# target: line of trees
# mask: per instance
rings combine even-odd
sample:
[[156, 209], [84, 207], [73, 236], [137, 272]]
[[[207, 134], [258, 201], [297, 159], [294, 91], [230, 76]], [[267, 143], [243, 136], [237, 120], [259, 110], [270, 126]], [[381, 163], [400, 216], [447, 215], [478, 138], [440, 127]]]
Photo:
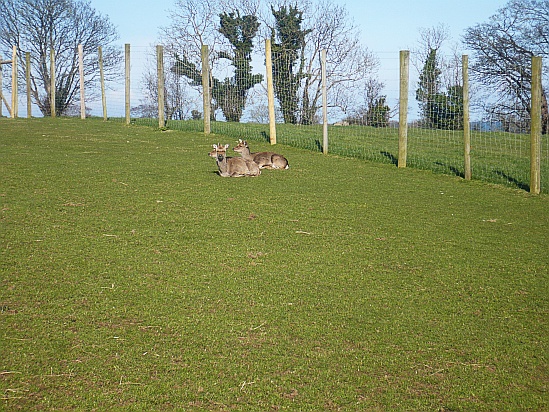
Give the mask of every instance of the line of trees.
[[[330, 50], [328, 58], [328, 88], [331, 96], [330, 107], [346, 111], [356, 95], [356, 88], [363, 88], [376, 74], [378, 60], [359, 42], [359, 33], [344, 8], [327, 0], [315, 5], [305, 1], [298, 1], [294, 4], [271, 4], [269, 9], [261, 8], [261, 2], [242, 0], [228, 4], [205, 0], [175, 0], [175, 8], [170, 14], [172, 24], [162, 29], [163, 34], [161, 40], [173, 58], [170, 71], [179, 76], [192, 87], [198, 89], [201, 84], [201, 57], [199, 51], [203, 43], [210, 47], [210, 64], [213, 74], [210, 79], [213, 119], [220, 113], [227, 121], [240, 121], [248, 100], [252, 99], [257, 85], [262, 82], [264, 76], [253, 72], [253, 63], [263, 66], [264, 54], [260, 52], [254, 53], [254, 49], [261, 49], [265, 38], [272, 38], [273, 64], [273, 80], [276, 97], [279, 103], [280, 117], [285, 123], [302, 124], [317, 123], [322, 94], [320, 64], [320, 53], [322, 49]], [[231, 73], [223, 79], [216, 78], [215, 73]], [[146, 76], [155, 76], [153, 70]]]
[[[531, 56], [549, 57], [549, 0], [511, 0], [507, 5], [499, 9], [488, 21], [466, 29], [463, 41], [464, 47], [473, 51], [470, 78], [479, 85], [473, 103], [481, 109], [489, 119], [494, 119], [503, 125], [504, 131], [519, 132], [527, 132], [530, 126], [531, 98]], [[461, 76], [457, 55], [450, 62], [442, 60], [440, 53], [442, 45], [448, 38], [448, 33], [444, 25], [431, 29], [421, 30], [420, 48], [417, 55], [422, 66], [418, 65], [419, 79], [416, 95], [421, 114], [421, 124], [426, 127], [442, 129], [463, 129], [463, 91], [459, 80]], [[549, 126], [549, 113], [547, 101], [547, 89], [542, 89], [542, 133], [547, 135]], [[546, 65], [545, 74], [549, 73]]]
[[[347, 122], [381, 127], [388, 125], [392, 112], [383, 93], [384, 84], [377, 78], [378, 60], [359, 40], [359, 32], [345, 9], [329, 0], [287, 2], [283, 0], [275, 1], [266, 7], [258, 0], [174, 0], [174, 9], [168, 14], [172, 24], [162, 28], [160, 42], [164, 44], [168, 61], [166, 108], [168, 118], [200, 118], [198, 110], [190, 111], [192, 90], [199, 90], [201, 82], [201, 47], [206, 43], [210, 48], [212, 116], [222, 115], [228, 121], [240, 122], [249, 103], [259, 95], [258, 85], [263, 82], [263, 53], [258, 51], [266, 38], [272, 38], [274, 86], [282, 122], [298, 124], [317, 124], [321, 97], [320, 52], [328, 49], [327, 72], [329, 107], [347, 115]], [[105, 80], [114, 80], [121, 75], [122, 50], [114, 44], [119, 36], [108, 18], [93, 9], [88, 0], [0, 0], [0, 53], [8, 57], [15, 44], [22, 62], [27, 51], [31, 56], [30, 88], [33, 101], [45, 116], [51, 115], [49, 53], [53, 50], [56, 62], [55, 107], [58, 114], [69, 114], [79, 107], [79, 92], [77, 46], [82, 43], [84, 50], [84, 73], [88, 99], [98, 98], [98, 48], [102, 46]], [[530, 64], [532, 55], [549, 57], [549, 0], [511, 0], [487, 21], [466, 29], [462, 45], [471, 52], [470, 79], [480, 86], [473, 96], [473, 102], [491, 118], [496, 118], [508, 131], [524, 131], [528, 129], [531, 109], [530, 90], [531, 77]], [[449, 38], [447, 29], [442, 26], [421, 30], [415, 65], [419, 75], [415, 96], [420, 108], [422, 126], [443, 129], [463, 128], [463, 105], [459, 55], [445, 59], [441, 48]], [[154, 115], [156, 85], [152, 72], [143, 82], [151, 98], [133, 110], [135, 115]], [[549, 124], [546, 89], [542, 93], [542, 132], [547, 135]], [[19, 65], [20, 77], [25, 78], [24, 65]], [[547, 64], [544, 69], [546, 77], [549, 72]]]
[[[279, 103], [281, 119], [287, 123], [309, 124], [316, 123], [321, 94], [320, 84], [319, 55], [322, 48], [329, 50], [328, 74], [329, 106], [347, 114], [346, 122], [376, 126], [387, 126], [393, 112], [386, 102], [386, 96], [382, 93], [384, 84], [376, 78], [377, 59], [358, 40], [357, 34], [343, 7], [324, 1], [313, 5], [301, 0], [289, 5], [283, 1], [270, 6], [267, 14], [254, 0], [221, 5], [210, 0], [176, 0], [177, 10], [172, 16], [174, 23], [165, 30], [165, 37], [173, 39], [176, 33], [183, 39], [194, 38], [195, 42], [178, 43], [178, 50], [184, 50], [185, 56], [191, 56], [206, 39], [220, 51], [213, 53], [212, 66], [228, 55], [223, 49], [225, 43], [219, 25], [205, 24], [223, 16], [222, 8], [234, 7], [229, 15], [257, 16], [265, 30], [258, 30], [258, 38], [271, 37], [273, 41], [273, 73], [275, 93]], [[512, 0], [491, 17], [488, 23], [479, 24], [466, 30], [463, 45], [473, 51], [471, 71], [472, 80], [481, 85], [487, 95], [498, 96], [492, 100], [481, 94], [473, 103], [482, 108], [488, 117], [495, 118], [509, 130], [524, 131], [529, 127], [530, 99], [530, 62], [533, 55], [547, 56], [549, 49], [547, 42], [549, 0]], [[442, 129], [463, 129], [463, 89], [461, 83], [460, 55], [456, 52], [450, 59], [443, 57], [442, 47], [449, 37], [447, 29], [441, 24], [438, 28], [420, 30], [420, 49], [416, 52], [419, 78], [416, 94], [423, 126]], [[214, 90], [228, 90], [215, 84], [239, 83], [237, 76], [221, 82], [212, 78], [212, 97], [227, 119], [238, 120], [224, 113], [222, 96]], [[545, 89], [543, 95], [543, 133], [547, 133], [549, 119]], [[363, 103], [357, 103], [357, 90], [362, 90]], [[241, 88], [240, 92], [247, 95], [253, 88]], [[241, 108], [247, 98], [243, 97], [237, 103]], [[195, 70], [200, 61], [195, 59]], [[251, 74], [243, 77], [245, 83]]]

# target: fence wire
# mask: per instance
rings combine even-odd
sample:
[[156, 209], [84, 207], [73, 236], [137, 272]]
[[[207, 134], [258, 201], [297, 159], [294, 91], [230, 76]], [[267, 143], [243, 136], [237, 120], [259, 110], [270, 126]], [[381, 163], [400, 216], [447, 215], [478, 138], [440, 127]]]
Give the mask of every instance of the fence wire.
[[[399, 129], [399, 53], [378, 52], [379, 70], [369, 82], [348, 81], [347, 87], [334, 87], [335, 81], [345, 84], [340, 77], [330, 78], [329, 61], [327, 73], [327, 112], [329, 153], [396, 165], [398, 161]], [[439, 78], [429, 78], [411, 66], [408, 99], [407, 166], [464, 177], [464, 161], [462, 77], [460, 62], [447, 58]], [[530, 177], [530, 118], [518, 101], [506, 101], [506, 111], [501, 110], [501, 101], [488, 93], [480, 82], [472, 80], [470, 84], [470, 121], [472, 178], [528, 190]], [[234, 144], [238, 139], [269, 142], [269, 115], [264, 48], [259, 47], [253, 55], [240, 59], [212, 58], [210, 82], [211, 94], [211, 132], [227, 136], [228, 143]], [[272, 56], [277, 143], [318, 151], [323, 149], [323, 106], [320, 60], [314, 59], [305, 65], [290, 52], [276, 49]], [[164, 56], [165, 96], [165, 116], [168, 128], [197, 132], [203, 131], [203, 102], [200, 64], [185, 61], [167, 46]], [[131, 119], [133, 123], [158, 126], [158, 100], [157, 63], [154, 47], [131, 46], [130, 92]], [[106, 84], [106, 102], [109, 119], [124, 121], [126, 103], [124, 69], [122, 64], [118, 80]], [[549, 194], [549, 139], [545, 133], [541, 141], [541, 191]], [[7, 65], [2, 65], [3, 99], [9, 102], [11, 98], [11, 74]], [[25, 77], [19, 79], [19, 117], [27, 117]], [[101, 98], [86, 101], [87, 116], [102, 116]], [[86, 95], [99, 96], [100, 92], [98, 83], [95, 90], [86, 91]], [[42, 116], [34, 105], [32, 116]], [[235, 61], [241, 61], [243, 67], [234, 67]], [[5, 106], [0, 114], [9, 115]]]

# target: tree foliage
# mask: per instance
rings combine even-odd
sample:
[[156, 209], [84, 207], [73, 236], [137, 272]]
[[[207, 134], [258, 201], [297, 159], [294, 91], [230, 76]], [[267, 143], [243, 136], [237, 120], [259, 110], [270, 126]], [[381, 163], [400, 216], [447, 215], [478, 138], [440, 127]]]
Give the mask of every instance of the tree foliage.
[[450, 130], [458, 130], [463, 128], [463, 86], [456, 84], [448, 84], [445, 91], [441, 80], [443, 72], [439, 67], [439, 61], [436, 48], [430, 48], [424, 64], [419, 76], [418, 87], [416, 91], [416, 99], [418, 102], [422, 118], [421, 122], [423, 126], [430, 128]]
[[257, 17], [252, 15], [245, 15], [241, 17], [239, 11], [230, 13], [222, 13], [220, 16], [220, 27], [219, 31], [227, 38], [232, 47], [232, 52], [220, 52], [218, 57], [229, 60], [234, 68], [234, 76], [231, 78], [227, 78], [222, 82], [215, 83], [212, 91], [214, 97], [224, 113], [226, 120], [236, 122], [240, 121], [246, 101], [248, 91], [263, 80], [262, 74], [252, 74], [252, 68], [251, 64], [253, 44], [253, 40], [258, 32], [259, 24]]
[[425, 106], [426, 111], [428, 114], [429, 127], [446, 130], [458, 130], [463, 129], [463, 87], [459, 85], [451, 86], [447, 92], [448, 93], [438, 93], [430, 97]]
[[[242, 99], [242, 89], [235, 87], [236, 77], [242, 78], [242, 86], [256, 83], [260, 77], [247, 70], [249, 62], [247, 54], [236, 53], [242, 47], [246, 48], [261, 38], [272, 38], [273, 82], [279, 109], [285, 123], [308, 124], [317, 122], [322, 96], [320, 62], [321, 50], [327, 49], [327, 70], [328, 108], [345, 112], [357, 107], [356, 96], [359, 89], [376, 74], [377, 60], [359, 41], [358, 32], [344, 7], [335, 4], [330, 0], [319, 0], [316, 5], [307, 0], [297, 0], [291, 3], [284, 0], [276, 0], [262, 9], [258, 0], [237, 0], [220, 3], [213, 0], [176, 0], [177, 9], [172, 12], [173, 23], [164, 30], [165, 38], [163, 42], [178, 57], [177, 68], [189, 78], [192, 85], [199, 87], [200, 59], [200, 46], [206, 43], [210, 48], [212, 74], [211, 83], [213, 112], [228, 99]], [[263, 25], [254, 39], [245, 46], [242, 37], [246, 32], [245, 26], [256, 26], [251, 16], [260, 16]], [[219, 80], [218, 72], [227, 68], [222, 66], [227, 60], [235, 71], [235, 76]], [[239, 102], [229, 108], [228, 103], [223, 111], [227, 119], [238, 119]], [[241, 67], [241, 73], [236, 73], [236, 67]], [[252, 56], [264, 58], [263, 53]], [[228, 20], [240, 21], [236, 25]], [[217, 101], [214, 95], [220, 90]], [[234, 115], [229, 109], [235, 109]], [[250, 16], [247, 21], [243, 16]]]
[[390, 107], [386, 103], [386, 96], [379, 96], [369, 105], [368, 110], [366, 116], [366, 124], [370, 126], [377, 127], [388, 127], [390, 118]]
[[[212, 112], [213, 117], [216, 108], [221, 109], [227, 121], [239, 122], [242, 115], [246, 102], [248, 91], [263, 80], [262, 74], [252, 74], [251, 61], [252, 57], [253, 41], [259, 27], [257, 17], [250, 15], [239, 16], [241, 14], [237, 11], [229, 13], [223, 13], [219, 15], [220, 22], [219, 31], [227, 40], [230, 45], [230, 51], [219, 51], [216, 56], [220, 59], [227, 59], [233, 67], [234, 73], [232, 77], [227, 77], [223, 81], [211, 75], [210, 84], [214, 108]], [[197, 65], [188, 59], [186, 55], [176, 55], [175, 63], [172, 67], [172, 72], [188, 78], [193, 86], [198, 86], [202, 84], [202, 74]]]
[[[530, 93], [531, 77], [531, 56], [549, 56], [549, 0], [511, 0], [507, 5], [497, 11], [487, 22], [476, 25], [467, 29], [464, 36], [464, 44], [475, 53], [471, 70], [471, 78], [477, 80], [487, 89], [487, 94], [497, 97], [484, 105], [487, 112], [498, 117], [507, 128], [516, 127], [521, 130], [527, 129], [529, 124], [531, 101]], [[547, 105], [547, 90], [542, 91], [543, 106], [542, 110], [544, 135], [548, 132], [549, 116]]]
[[353, 110], [351, 112], [349, 116], [345, 117], [344, 121], [350, 124], [365, 126], [380, 127], [388, 127], [390, 123], [391, 114], [391, 109], [387, 104], [385, 95], [381, 95], [381, 92], [384, 87], [383, 83], [375, 79], [369, 79], [364, 85], [364, 104]]
[[[92, 90], [99, 77], [99, 71], [97, 66], [98, 56], [98, 47], [102, 46], [105, 78], [108, 80], [114, 78], [121, 59], [121, 51], [112, 45], [118, 36], [115, 29], [108, 19], [95, 11], [87, 0], [0, 0], [0, 46], [4, 51], [11, 50], [12, 46], [17, 46], [19, 60], [24, 61], [25, 52], [30, 52], [31, 60], [30, 87], [33, 100], [39, 108], [43, 115], [51, 115], [50, 94], [51, 77], [50, 68], [50, 50], [54, 50], [55, 60], [55, 105], [56, 113], [61, 115], [67, 113], [79, 100], [80, 87], [77, 50], [79, 44], [83, 45], [85, 86], [88, 90]], [[19, 64], [20, 75], [24, 77], [24, 66]], [[95, 95], [89, 92], [86, 99], [91, 100]]]
[[416, 91], [416, 99], [418, 102], [423, 120], [428, 124], [433, 123], [431, 120], [432, 113], [430, 111], [431, 107], [430, 103], [435, 99], [440, 90], [440, 79], [441, 71], [438, 66], [437, 57], [437, 49], [431, 48], [419, 76], [418, 88]]
[[284, 122], [294, 124], [298, 122], [298, 115], [299, 99], [298, 95], [301, 79], [305, 77], [303, 70], [303, 57], [305, 45], [305, 38], [311, 31], [302, 28], [303, 18], [303, 12], [298, 10], [296, 6], [288, 6], [283, 5], [278, 10], [271, 6], [272, 14], [275, 20], [275, 27], [271, 29], [272, 49], [273, 56], [272, 65], [274, 91], [280, 104]]
[[[291, 7], [282, 6], [277, 10], [279, 15], [273, 15], [275, 23], [271, 29], [271, 37], [277, 40], [278, 44], [273, 49], [284, 43], [289, 44], [290, 53], [286, 52], [294, 65], [287, 64], [281, 67], [288, 73], [292, 69], [291, 74], [281, 77], [288, 85], [279, 84], [280, 90], [277, 96], [281, 104], [280, 97], [284, 92], [287, 96], [286, 109], [295, 110], [295, 115], [293, 119], [288, 116], [284, 118], [302, 124], [312, 124], [318, 122], [318, 115], [322, 100], [321, 51], [326, 49], [326, 85], [328, 93], [328, 109], [345, 113], [354, 112], [358, 104], [356, 93], [375, 77], [378, 61], [359, 40], [359, 32], [345, 8], [329, 0], [322, 0], [312, 4], [305, 1], [297, 2]], [[283, 30], [291, 31], [286, 35], [279, 36], [279, 32], [284, 34]], [[279, 40], [288, 39], [285, 43]]]

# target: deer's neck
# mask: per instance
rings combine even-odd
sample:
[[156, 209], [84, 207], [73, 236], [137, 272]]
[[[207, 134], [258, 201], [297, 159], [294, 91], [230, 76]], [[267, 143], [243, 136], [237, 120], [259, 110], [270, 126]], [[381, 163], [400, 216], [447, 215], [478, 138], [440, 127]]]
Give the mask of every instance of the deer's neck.
[[253, 160], [252, 157], [254, 156], [252, 156], [249, 148], [245, 147], [244, 147], [240, 153], [241, 153], [242, 158], [243, 158], [246, 160]]
[[226, 172], [228, 167], [227, 163], [227, 159], [226, 156], [220, 155], [218, 155], [216, 159], [218, 167], [221, 172]]

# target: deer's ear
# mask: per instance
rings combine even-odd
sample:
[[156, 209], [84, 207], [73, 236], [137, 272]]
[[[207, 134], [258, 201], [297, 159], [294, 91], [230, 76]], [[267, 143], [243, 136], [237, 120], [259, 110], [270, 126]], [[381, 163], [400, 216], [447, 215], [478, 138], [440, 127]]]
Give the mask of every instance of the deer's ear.
[[212, 145], [214, 149], [217, 149], [219, 147], [215, 144]]
[[225, 147], [225, 149], [229, 148], [229, 144], [227, 144], [223, 147]]
[[243, 142], [240, 138], [239, 141], [239, 143], [242, 143]]

